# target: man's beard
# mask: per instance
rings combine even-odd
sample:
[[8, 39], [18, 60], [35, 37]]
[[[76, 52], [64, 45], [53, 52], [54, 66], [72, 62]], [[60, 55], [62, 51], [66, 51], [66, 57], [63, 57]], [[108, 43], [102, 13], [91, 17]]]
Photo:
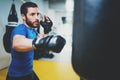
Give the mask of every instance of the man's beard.
[[[29, 27], [34, 28], [36, 28], [40, 25], [35, 26], [33, 25], [34, 23], [35, 22], [31, 22], [27, 19], [26, 18], [26, 23]], [[34, 21], [37, 22], [38, 22], [39, 25], [39, 22], [38, 21]]]

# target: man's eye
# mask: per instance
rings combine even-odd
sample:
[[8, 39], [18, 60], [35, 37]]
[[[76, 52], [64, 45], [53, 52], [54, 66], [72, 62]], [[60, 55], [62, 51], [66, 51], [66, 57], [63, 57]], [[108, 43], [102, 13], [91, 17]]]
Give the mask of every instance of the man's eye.
[[30, 15], [34, 16], [36, 14], [33, 13]]
[[40, 14], [41, 13], [37, 13], [38, 17]]

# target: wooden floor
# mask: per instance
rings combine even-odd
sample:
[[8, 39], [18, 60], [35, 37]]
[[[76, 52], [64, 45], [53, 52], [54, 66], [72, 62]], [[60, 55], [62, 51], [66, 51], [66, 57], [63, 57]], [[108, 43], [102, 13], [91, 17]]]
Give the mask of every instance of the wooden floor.
[[[80, 80], [80, 78], [74, 71], [72, 67], [71, 63], [67, 62], [59, 62], [44, 60], [34, 60], [34, 64], [33, 68], [35, 72], [40, 79], [41, 80]], [[0, 80], [5, 80], [6, 76], [6, 75], [8, 68], [4, 68], [6, 69], [0, 70]]]

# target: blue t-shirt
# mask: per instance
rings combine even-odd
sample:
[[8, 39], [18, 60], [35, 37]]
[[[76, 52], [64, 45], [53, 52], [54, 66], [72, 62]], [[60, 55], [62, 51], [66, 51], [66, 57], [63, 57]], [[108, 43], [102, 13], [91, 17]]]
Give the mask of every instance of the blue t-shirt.
[[[14, 77], [18, 77], [27, 75], [31, 73], [32, 73], [33, 63], [34, 54], [34, 50], [32, 50], [25, 52], [19, 52], [15, 50], [12, 48], [11, 51], [12, 58], [8, 73], [9, 76]], [[27, 38], [32, 39], [36, 38], [37, 34], [36, 30], [34, 29], [29, 28], [24, 25], [25, 24], [21, 24], [14, 28], [13, 32], [12, 30], [11, 39], [11, 43], [13, 38], [16, 34], [17, 34], [25, 36]]]

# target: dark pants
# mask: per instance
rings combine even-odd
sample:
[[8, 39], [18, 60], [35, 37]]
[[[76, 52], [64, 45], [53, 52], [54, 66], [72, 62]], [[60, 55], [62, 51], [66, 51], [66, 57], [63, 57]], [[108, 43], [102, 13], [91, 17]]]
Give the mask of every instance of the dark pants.
[[22, 77], [11, 77], [7, 75], [7, 76], [6, 80], [40, 80], [37, 76], [34, 71], [30, 74]]

